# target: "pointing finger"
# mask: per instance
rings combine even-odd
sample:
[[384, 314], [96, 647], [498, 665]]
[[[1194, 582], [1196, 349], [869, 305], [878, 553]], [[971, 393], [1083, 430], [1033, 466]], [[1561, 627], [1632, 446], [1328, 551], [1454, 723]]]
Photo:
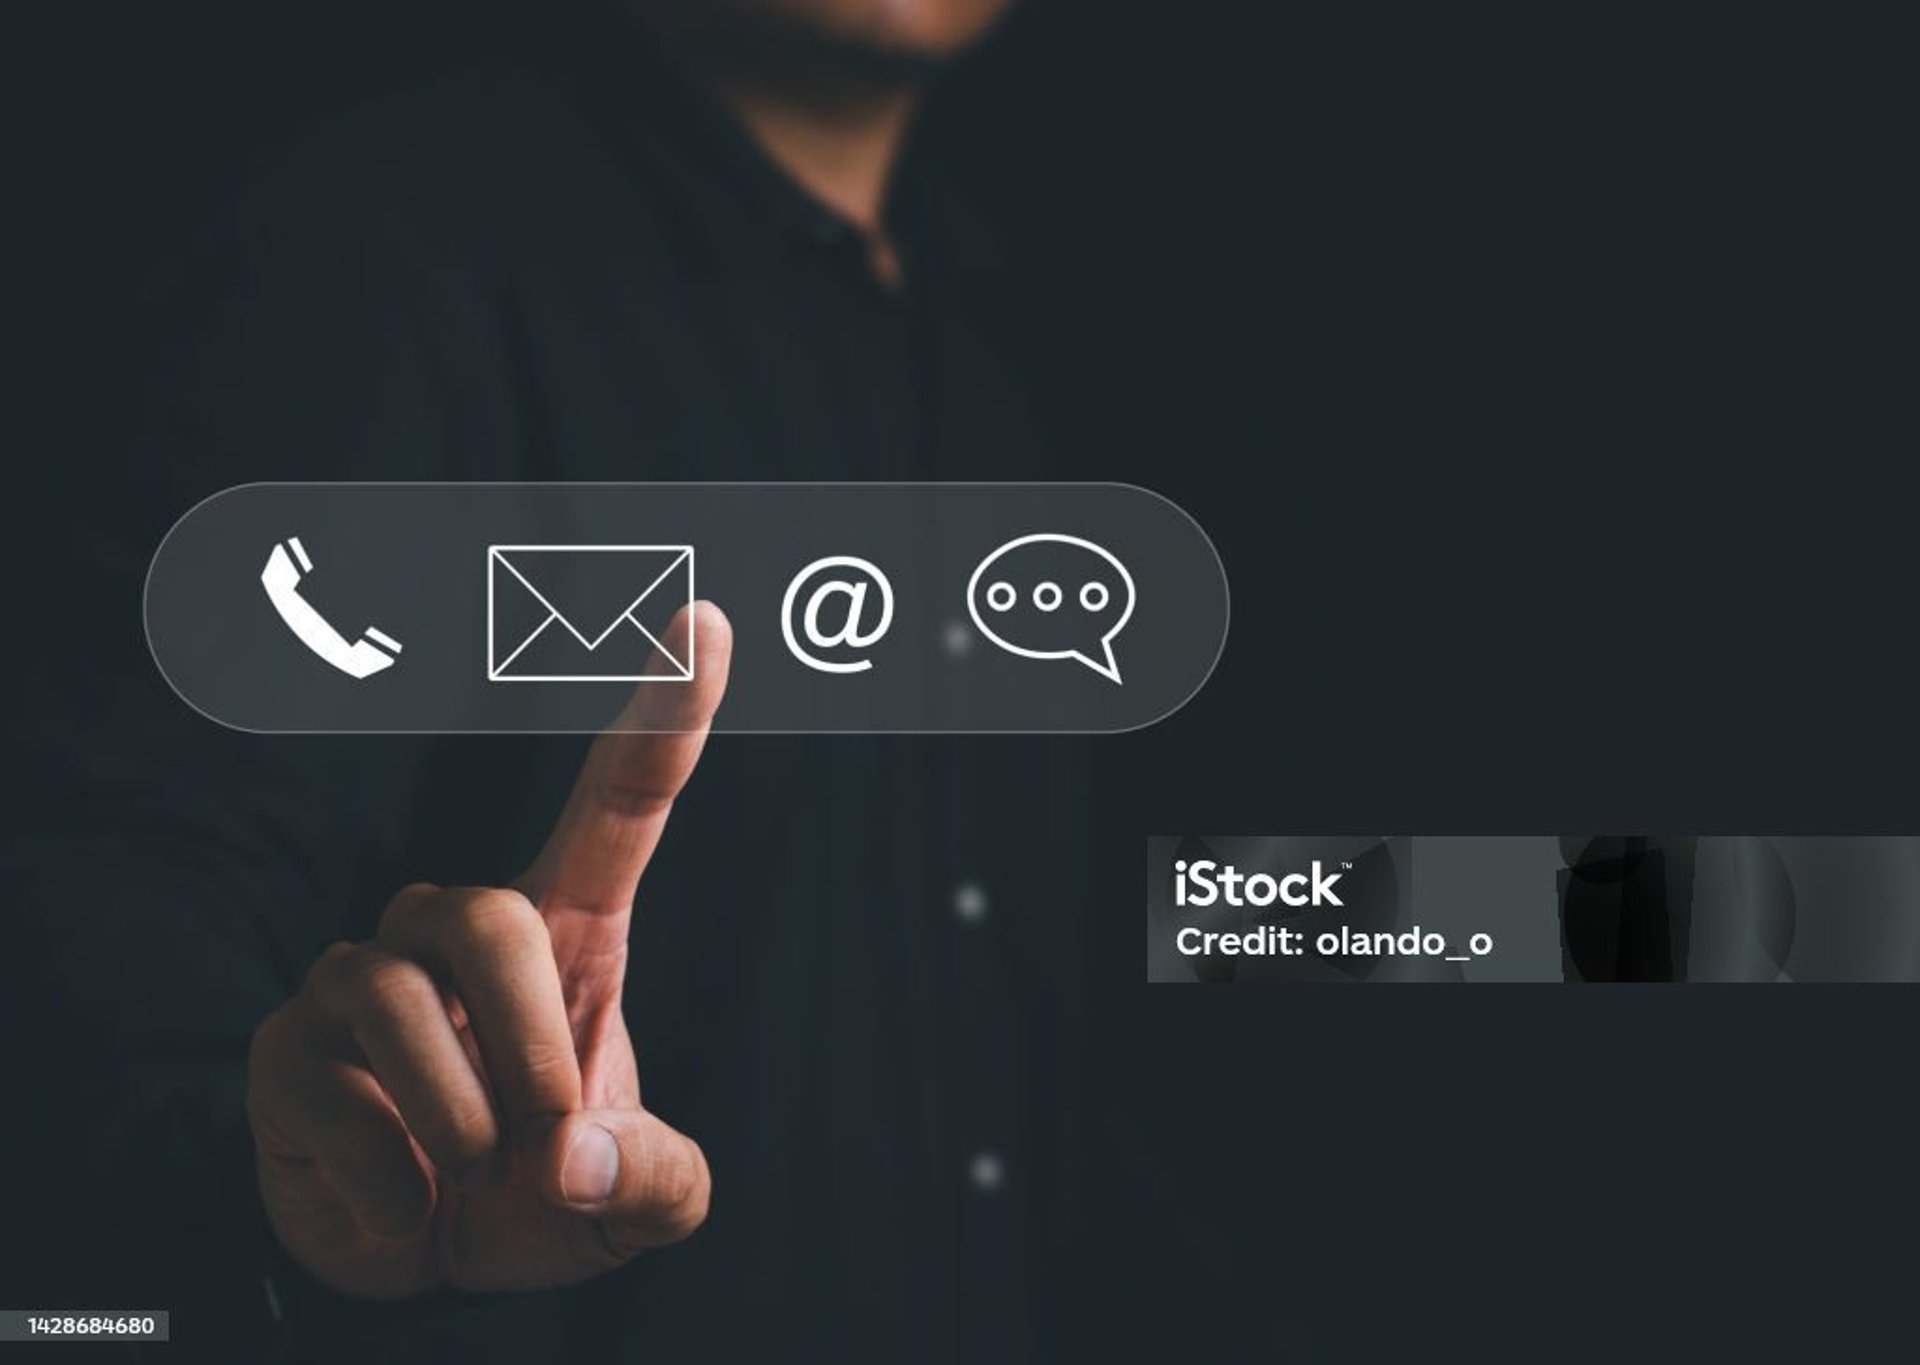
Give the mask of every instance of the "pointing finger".
[[544, 849], [518, 885], [543, 911], [566, 909], [605, 915], [625, 914], [664, 827], [671, 806], [693, 771], [726, 686], [732, 643], [731, 625], [717, 606], [702, 600], [677, 613], [661, 640], [669, 652], [695, 662], [689, 682], [642, 682], [615, 723], [594, 742], [568, 800]]

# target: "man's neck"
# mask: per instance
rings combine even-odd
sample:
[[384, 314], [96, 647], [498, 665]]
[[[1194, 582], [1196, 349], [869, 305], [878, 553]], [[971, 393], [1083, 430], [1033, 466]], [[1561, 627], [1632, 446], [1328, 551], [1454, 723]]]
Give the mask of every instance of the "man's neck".
[[904, 81], [864, 81], [827, 63], [808, 63], [803, 53], [784, 66], [770, 61], [766, 52], [717, 44], [697, 26], [666, 26], [660, 30], [680, 59], [725, 104], [765, 154], [809, 194], [863, 236], [875, 275], [890, 289], [901, 284], [901, 262], [886, 221], [886, 207], [892, 176], [923, 95], [921, 85]]
[[886, 235], [885, 208], [889, 183], [920, 99], [917, 90], [895, 90], [835, 101], [801, 101], [791, 92], [771, 91], [757, 84], [720, 77], [714, 82], [718, 93], [766, 154], [816, 199], [870, 238]]

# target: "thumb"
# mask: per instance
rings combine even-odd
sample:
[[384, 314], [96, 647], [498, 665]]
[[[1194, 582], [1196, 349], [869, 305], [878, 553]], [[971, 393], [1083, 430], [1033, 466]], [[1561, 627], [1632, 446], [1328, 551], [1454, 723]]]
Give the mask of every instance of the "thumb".
[[707, 1215], [712, 1181], [706, 1160], [698, 1144], [642, 1108], [578, 1110], [554, 1122], [541, 1165], [541, 1191], [550, 1202], [600, 1222], [603, 1241], [615, 1261], [622, 1261], [644, 1250], [683, 1239], [699, 1227]]

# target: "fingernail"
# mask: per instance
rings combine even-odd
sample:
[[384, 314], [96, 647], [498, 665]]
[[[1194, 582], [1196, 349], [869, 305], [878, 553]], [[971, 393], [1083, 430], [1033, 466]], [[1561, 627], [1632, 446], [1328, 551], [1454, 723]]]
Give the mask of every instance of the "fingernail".
[[611, 1196], [619, 1173], [620, 1155], [616, 1140], [608, 1130], [595, 1124], [582, 1124], [564, 1157], [561, 1182], [563, 1195], [569, 1203], [588, 1205], [604, 1204]]

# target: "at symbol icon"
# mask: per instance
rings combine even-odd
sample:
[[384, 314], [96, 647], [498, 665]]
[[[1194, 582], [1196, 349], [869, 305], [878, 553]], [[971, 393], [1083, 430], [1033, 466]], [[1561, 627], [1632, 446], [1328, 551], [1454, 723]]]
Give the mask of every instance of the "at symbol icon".
[[[801, 643], [801, 635], [815, 649], [864, 649], [878, 642], [891, 626], [895, 603], [889, 579], [877, 565], [856, 556], [826, 556], [803, 567], [788, 584], [782, 601], [781, 622], [783, 638], [790, 653], [809, 668], [826, 673], [849, 674], [871, 669], [872, 659], [831, 660], [819, 657]], [[865, 626], [870, 588], [878, 597], [878, 619], [872, 626]], [[811, 588], [796, 618], [796, 606], [811, 582]]]

